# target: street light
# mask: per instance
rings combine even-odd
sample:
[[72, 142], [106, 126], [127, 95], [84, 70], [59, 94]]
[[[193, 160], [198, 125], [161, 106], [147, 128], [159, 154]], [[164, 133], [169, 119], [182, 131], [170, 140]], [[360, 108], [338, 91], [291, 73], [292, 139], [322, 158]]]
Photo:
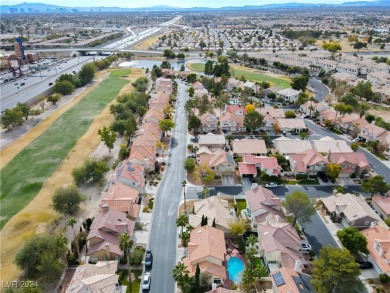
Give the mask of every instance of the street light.
[[186, 203], [186, 191], [185, 187], [186, 189], [186, 185], [187, 183], [185, 179], [182, 181], [183, 192], [184, 196], [184, 205], [185, 215], [188, 216], [187, 212]]

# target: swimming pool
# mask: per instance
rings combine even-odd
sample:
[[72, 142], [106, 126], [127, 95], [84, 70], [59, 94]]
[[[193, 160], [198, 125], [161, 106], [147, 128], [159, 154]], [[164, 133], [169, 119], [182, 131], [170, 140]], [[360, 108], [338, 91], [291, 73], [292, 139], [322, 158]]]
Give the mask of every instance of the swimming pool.
[[227, 262], [227, 268], [229, 279], [233, 281], [235, 284], [239, 284], [241, 281], [243, 271], [245, 270], [244, 263], [240, 258], [236, 257], [231, 257]]

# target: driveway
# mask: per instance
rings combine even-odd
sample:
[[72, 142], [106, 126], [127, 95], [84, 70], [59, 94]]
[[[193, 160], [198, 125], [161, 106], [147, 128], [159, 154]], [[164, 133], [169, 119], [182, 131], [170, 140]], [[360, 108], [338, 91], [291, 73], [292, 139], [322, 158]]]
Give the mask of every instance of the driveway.
[[222, 179], [222, 185], [225, 186], [235, 186], [234, 179], [235, 178], [231, 175], [223, 175], [221, 179]]

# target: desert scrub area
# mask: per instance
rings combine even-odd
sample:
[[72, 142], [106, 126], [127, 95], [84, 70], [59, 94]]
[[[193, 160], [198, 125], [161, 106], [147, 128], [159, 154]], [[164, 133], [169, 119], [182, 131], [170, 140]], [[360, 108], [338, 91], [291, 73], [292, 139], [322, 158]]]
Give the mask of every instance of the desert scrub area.
[[43, 133], [11, 160], [6, 166], [1, 169], [2, 188], [0, 202], [0, 211], [1, 217], [0, 226], [2, 229], [9, 219], [23, 208], [34, 198], [41, 188], [45, 180], [58, 168], [79, 139], [87, 130], [95, 117], [116, 97], [122, 87], [129, 81], [120, 77], [131, 73], [127, 68], [122, 70], [114, 71], [94, 89], [60, 117]]

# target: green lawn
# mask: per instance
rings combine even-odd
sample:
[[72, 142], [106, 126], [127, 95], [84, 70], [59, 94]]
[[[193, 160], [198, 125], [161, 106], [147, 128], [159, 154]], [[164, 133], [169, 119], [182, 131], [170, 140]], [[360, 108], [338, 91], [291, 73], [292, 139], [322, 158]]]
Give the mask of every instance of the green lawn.
[[187, 67], [191, 70], [200, 72], [204, 72], [205, 65], [201, 63], [191, 63], [187, 64]]
[[237, 211], [238, 215], [240, 215], [242, 210], [246, 208], [247, 207], [247, 203], [246, 200], [242, 199], [238, 199], [236, 200], [237, 206]]
[[26, 206], [37, 194], [45, 181], [61, 164], [64, 159], [80, 138], [89, 128], [93, 120], [118, 94], [121, 88], [129, 82], [127, 80], [120, 78], [120, 76], [130, 74], [131, 70], [126, 70], [115, 71], [75, 105], [56, 120], [49, 128], [9, 162], [1, 171], [1, 180], [0, 213], [1, 217], [0, 228], [4, 226], [10, 218]]
[[118, 269], [119, 281], [120, 285], [126, 285], [127, 287], [126, 293], [138, 293], [140, 289], [140, 286], [141, 280], [137, 277], [142, 276], [142, 270], [131, 270], [131, 271], [135, 276], [135, 281], [131, 283], [131, 286], [129, 286], [129, 272], [128, 270], [120, 269], [119, 271]]
[[255, 72], [234, 68], [233, 72], [235, 77], [239, 79], [242, 75], [243, 76], [248, 80], [255, 82], [259, 82], [266, 81], [271, 83], [271, 86], [278, 86], [282, 88], [287, 88], [291, 87], [289, 81], [285, 80], [259, 73], [260, 72]]

